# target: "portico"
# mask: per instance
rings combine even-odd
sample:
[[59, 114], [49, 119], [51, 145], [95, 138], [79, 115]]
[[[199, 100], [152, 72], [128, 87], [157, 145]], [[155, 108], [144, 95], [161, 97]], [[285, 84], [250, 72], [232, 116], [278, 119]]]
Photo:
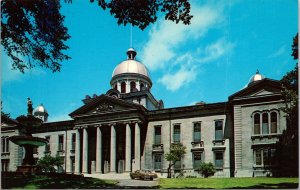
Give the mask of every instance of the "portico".
[[144, 108], [140, 105], [124, 101], [110, 96], [103, 95], [98, 97], [97, 96], [98, 101], [84, 106], [75, 111], [71, 115], [75, 121], [76, 130], [75, 171], [77, 173], [122, 173], [131, 171], [141, 169], [141, 145], [144, 144], [141, 140], [141, 135], [146, 132], [142, 129], [147, 127], [143, 114]]

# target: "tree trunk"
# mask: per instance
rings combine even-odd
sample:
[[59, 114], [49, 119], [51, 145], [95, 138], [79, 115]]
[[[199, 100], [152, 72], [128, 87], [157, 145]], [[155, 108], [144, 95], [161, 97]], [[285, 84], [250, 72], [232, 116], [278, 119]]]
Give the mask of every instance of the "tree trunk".
[[172, 165], [170, 163], [168, 169], [168, 174], [167, 178], [171, 178], [171, 169]]

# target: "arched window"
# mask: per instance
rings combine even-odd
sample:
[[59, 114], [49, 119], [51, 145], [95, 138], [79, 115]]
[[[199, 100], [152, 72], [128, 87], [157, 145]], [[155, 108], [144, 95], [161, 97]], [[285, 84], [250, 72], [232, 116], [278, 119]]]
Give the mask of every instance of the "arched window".
[[136, 83], [133, 81], [131, 82], [130, 83], [130, 92], [134, 92], [133, 91], [136, 87]]
[[269, 134], [269, 124], [268, 117], [268, 113], [263, 113], [262, 116], [262, 134]]
[[121, 84], [121, 93], [125, 93], [126, 91], [126, 84], [127, 83], [123, 82]]
[[271, 133], [277, 133], [277, 113], [275, 112], [271, 112]]
[[114, 87], [115, 90], [117, 90], [117, 84], [115, 84]]
[[142, 91], [144, 86], [144, 84], [142, 83], [140, 83], [140, 91]]
[[254, 116], [254, 133], [255, 135], [260, 134], [260, 114], [258, 113], [257, 112]]

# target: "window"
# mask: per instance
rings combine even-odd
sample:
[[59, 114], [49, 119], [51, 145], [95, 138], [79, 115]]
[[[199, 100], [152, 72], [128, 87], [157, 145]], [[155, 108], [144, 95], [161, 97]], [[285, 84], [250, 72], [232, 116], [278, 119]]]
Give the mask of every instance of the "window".
[[155, 154], [154, 157], [154, 170], [160, 170], [161, 169], [161, 165], [162, 155], [160, 154]]
[[260, 134], [260, 114], [256, 113], [254, 116], [254, 134]]
[[261, 150], [256, 150], [255, 153], [255, 164], [257, 165], [261, 165], [262, 163], [261, 157], [262, 159], [261, 154]]
[[142, 83], [140, 83], [140, 91], [142, 91], [144, 87], [144, 84]]
[[72, 141], [71, 150], [75, 150], [76, 144], [76, 135], [74, 132], [72, 135]]
[[262, 112], [264, 113], [254, 113], [254, 117], [253, 120], [254, 125], [253, 134], [256, 135], [262, 135], [277, 134], [278, 128], [278, 115], [279, 115], [277, 111], [273, 111], [269, 112], [267, 111]]
[[121, 93], [125, 93], [126, 91], [126, 84], [127, 83], [123, 82], [121, 84]]
[[276, 149], [272, 148], [264, 148], [262, 149], [258, 149], [254, 150], [255, 160], [255, 165], [260, 166], [267, 166], [274, 165], [276, 160], [274, 158]]
[[1, 140], [2, 153], [8, 153], [9, 151], [9, 137], [5, 136], [7, 137], [2, 137]]
[[277, 133], [277, 113], [275, 112], [271, 112], [271, 133]]
[[201, 140], [201, 123], [199, 122], [195, 123], [194, 122], [194, 126], [193, 133], [194, 131], [193, 136], [194, 134], [193, 141], [196, 142], [200, 142]]
[[177, 124], [175, 126], [174, 124], [173, 138], [173, 142], [175, 143], [179, 143], [180, 141], [180, 126], [181, 125]]
[[64, 149], [64, 135], [60, 135], [58, 136], [59, 138], [58, 147], [58, 151], [63, 151]]
[[136, 83], [133, 81], [131, 82], [130, 83], [130, 92], [133, 92], [136, 87]]
[[223, 121], [221, 120], [217, 120], [219, 121], [215, 121], [215, 140], [223, 140]]
[[45, 147], [45, 151], [46, 153], [50, 152], [50, 136], [47, 136], [45, 137], [48, 141], [47, 145]]
[[194, 152], [193, 155], [193, 168], [195, 169], [199, 169], [202, 161], [201, 156], [201, 152]]
[[75, 159], [76, 158], [72, 157], [70, 159], [71, 164], [70, 165], [71, 168], [69, 169], [71, 169], [71, 173], [74, 173], [75, 171]]
[[215, 165], [216, 169], [223, 169], [223, 152], [215, 152]]
[[115, 90], [117, 90], [117, 84], [115, 84], [114, 87]]
[[269, 134], [269, 126], [268, 117], [268, 113], [263, 113], [262, 116], [262, 134]]
[[161, 126], [155, 126], [155, 130], [154, 134], [155, 132], [154, 136], [155, 134], [154, 139], [154, 144], [161, 144]]
[[181, 167], [181, 160], [177, 161], [176, 160], [174, 167], [175, 172], [176, 171], [180, 171]]

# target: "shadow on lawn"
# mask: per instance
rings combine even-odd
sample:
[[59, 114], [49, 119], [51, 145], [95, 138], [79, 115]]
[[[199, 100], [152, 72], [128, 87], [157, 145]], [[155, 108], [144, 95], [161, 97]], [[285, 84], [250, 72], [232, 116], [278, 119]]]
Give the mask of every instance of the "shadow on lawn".
[[25, 175], [10, 173], [12, 174], [2, 175], [1, 187], [6, 189], [17, 188], [43, 189], [74, 189], [72, 188], [81, 189], [97, 189], [113, 187], [116, 183], [115, 181], [111, 181], [103, 180], [92, 178], [87, 178], [74, 175], [65, 175], [53, 174], [35, 175]]
[[262, 184], [253, 185], [255, 186], [241, 187], [234, 187], [231, 189], [298, 189], [298, 185], [300, 184], [296, 183], [282, 183], [274, 184], [260, 183]]

